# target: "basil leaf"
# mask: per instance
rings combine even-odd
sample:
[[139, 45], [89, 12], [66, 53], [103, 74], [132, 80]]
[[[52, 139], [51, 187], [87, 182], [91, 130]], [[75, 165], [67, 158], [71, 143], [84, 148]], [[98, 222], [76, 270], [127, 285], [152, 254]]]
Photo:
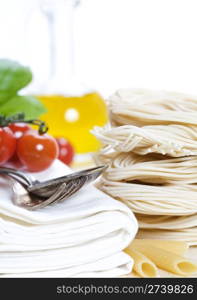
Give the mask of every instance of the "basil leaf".
[[2, 103], [9, 99], [11, 97], [15, 95], [19, 90], [23, 88], [31, 82], [32, 78], [32, 74], [31, 70], [27, 67], [23, 66], [20, 64], [18, 62], [6, 59], [0, 59], [0, 103]]
[[26, 118], [28, 119], [32, 119], [36, 118], [42, 114], [46, 112], [46, 110], [42, 103], [32, 96], [22, 96], [16, 95], [0, 106], [0, 114], [4, 115], [5, 116], [10, 116], [19, 113], [23, 112], [24, 113]]

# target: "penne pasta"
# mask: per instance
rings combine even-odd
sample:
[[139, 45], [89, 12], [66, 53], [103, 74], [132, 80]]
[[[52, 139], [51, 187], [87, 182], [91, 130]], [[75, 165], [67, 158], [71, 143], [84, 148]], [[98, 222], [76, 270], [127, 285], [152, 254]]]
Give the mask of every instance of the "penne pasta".
[[158, 248], [177, 254], [181, 256], [184, 256], [186, 253], [189, 247], [189, 246], [186, 242], [180, 241], [161, 240], [155, 239], [136, 239], [131, 243], [131, 247], [145, 246], [146, 247], [152, 246]]
[[158, 277], [158, 270], [155, 264], [145, 256], [136, 250], [131, 246], [126, 249], [125, 250], [126, 253], [132, 257], [134, 261], [134, 265], [133, 267], [134, 271], [142, 277], [146, 278], [147, 277]]
[[161, 248], [155, 247], [148, 244], [149, 245], [138, 245], [132, 246], [132, 249], [141, 253], [146, 256], [151, 260], [160, 268], [179, 275], [187, 276], [191, 275], [196, 272], [197, 272], [197, 265], [188, 259], [181, 256], [172, 252], [165, 250]]

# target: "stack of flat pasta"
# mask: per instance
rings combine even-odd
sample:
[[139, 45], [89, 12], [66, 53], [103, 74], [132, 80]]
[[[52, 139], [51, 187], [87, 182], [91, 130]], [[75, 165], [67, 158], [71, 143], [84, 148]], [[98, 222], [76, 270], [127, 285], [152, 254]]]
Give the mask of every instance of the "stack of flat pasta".
[[192, 245], [197, 245], [197, 97], [182, 94], [161, 91], [157, 92], [148, 90], [119, 90], [107, 100], [112, 124], [102, 128], [96, 127], [92, 133], [101, 141], [103, 146], [100, 152], [96, 155], [95, 159], [98, 164], [105, 164], [109, 166], [99, 184], [100, 189], [125, 203], [135, 212], [140, 226], [138, 238], [178, 240], [186, 241]]

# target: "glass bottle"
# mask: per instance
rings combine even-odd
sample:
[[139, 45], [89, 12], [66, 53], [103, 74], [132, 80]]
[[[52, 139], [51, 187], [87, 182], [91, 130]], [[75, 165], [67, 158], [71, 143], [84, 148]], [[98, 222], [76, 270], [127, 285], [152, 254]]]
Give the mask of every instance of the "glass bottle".
[[90, 153], [98, 150], [100, 146], [99, 141], [89, 132], [95, 125], [102, 126], [106, 124], [108, 119], [106, 104], [98, 92], [88, 89], [78, 81], [74, 71], [74, 61], [73, 18], [76, 0], [50, 0], [41, 2], [41, 8], [48, 20], [50, 37], [50, 77], [44, 89], [41, 90], [37, 96], [44, 104], [48, 111], [40, 117], [42, 120], [46, 121], [49, 126], [49, 133], [56, 137], [64, 137], [70, 141], [74, 147], [76, 153]]

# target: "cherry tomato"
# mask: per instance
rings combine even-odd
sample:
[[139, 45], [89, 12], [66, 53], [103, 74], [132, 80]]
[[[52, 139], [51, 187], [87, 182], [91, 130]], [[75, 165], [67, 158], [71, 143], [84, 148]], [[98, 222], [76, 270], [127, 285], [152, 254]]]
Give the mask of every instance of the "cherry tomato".
[[[28, 124], [22, 123], [12, 123], [7, 126], [11, 129], [16, 139], [16, 143], [20, 137], [21, 138], [24, 134], [26, 132], [30, 130], [31, 130], [31, 128]], [[13, 167], [17, 168], [21, 168], [23, 165], [19, 159], [17, 153], [15, 152], [9, 161], [13, 166]]]
[[0, 164], [2, 164], [6, 162], [11, 158], [15, 151], [16, 147], [16, 140], [13, 133], [12, 132], [8, 127], [1, 127], [0, 130]]
[[59, 150], [59, 160], [60, 160], [64, 163], [68, 165], [70, 165], [73, 160], [74, 156], [74, 149], [72, 145], [65, 138], [61, 137], [57, 138], [56, 137], [57, 144], [58, 142]]
[[40, 135], [34, 130], [30, 130], [32, 131], [27, 131], [19, 140], [18, 138], [17, 147], [17, 154], [21, 162], [25, 165], [28, 170], [33, 172], [36, 171], [41, 171], [47, 169], [53, 162], [58, 156], [58, 146], [56, 140], [52, 137], [46, 134]]
[[31, 130], [31, 128], [28, 124], [22, 123], [12, 123], [7, 126], [11, 129], [14, 134], [15, 138], [18, 139], [24, 135], [24, 133], [30, 130]]

